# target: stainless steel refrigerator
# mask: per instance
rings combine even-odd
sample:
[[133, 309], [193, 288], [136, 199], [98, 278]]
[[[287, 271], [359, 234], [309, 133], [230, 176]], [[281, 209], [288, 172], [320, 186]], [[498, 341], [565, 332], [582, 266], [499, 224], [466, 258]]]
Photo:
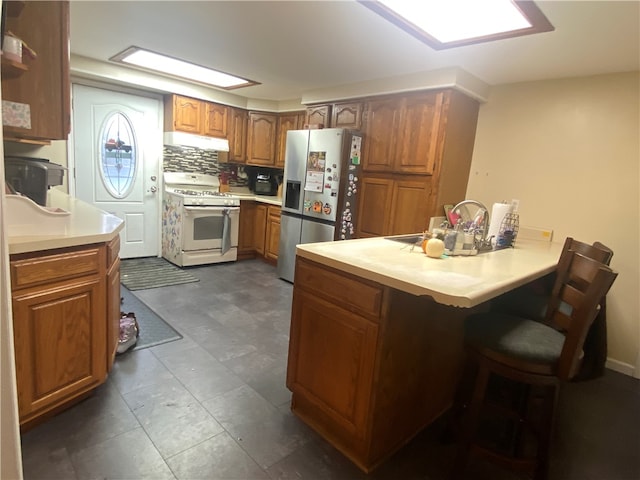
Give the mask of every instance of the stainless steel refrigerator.
[[280, 238], [277, 271], [280, 277], [290, 282], [294, 281], [296, 248], [297, 244], [351, 239], [355, 234], [362, 140], [361, 133], [345, 129], [331, 128], [332, 129], [294, 130], [287, 132], [283, 186], [283, 195]]

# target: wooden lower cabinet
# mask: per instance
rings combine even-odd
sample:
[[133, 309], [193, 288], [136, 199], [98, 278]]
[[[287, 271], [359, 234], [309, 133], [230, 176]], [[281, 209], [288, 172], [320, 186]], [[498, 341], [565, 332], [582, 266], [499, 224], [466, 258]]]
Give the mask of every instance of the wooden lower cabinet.
[[393, 176], [389, 178], [372, 176], [361, 179], [361, 194], [358, 213], [357, 234], [359, 238], [420, 232], [427, 229], [433, 198], [430, 194], [432, 177], [428, 176]]
[[119, 340], [119, 334], [121, 310], [120, 261], [119, 255], [120, 247], [120, 237], [118, 234], [112, 241], [107, 244], [107, 370], [110, 371], [114, 363]]
[[[41, 419], [73, 404], [104, 382], [113, 363], [119, 330], [116, 326], [119, 319], [119, 260], [112, 247], [109, 256], [107, 245], [98, 244], [27, 254], [12, 255], [10, 259], [15, 357], [19, 415], [21, 428], [27, 429]], [[113, 261], [108, 265], [108, 256]]]
[[255, 258], [255, 229], [256, 207], [257, 205], [255, 201], [245, 200], [240, 202], [239, 230], [238, 247], [238, 260], [251, 258]]
[[264, 256], [270, 261], [277, 262], [279, 251], [279, 244], [281, 220], [281, 208], [279, 207], [269, 205], [267, 211], [265, 239], [265, 251]]
[[258, 203], [256, 206], [255, 215], [254, 245], [257, 254], [263, 257], [265, 256], [265, 247], [266, 243], [265, 240], [267, 225], [267, 218], [268, 206], [263, 204]]
[[241, 201], [239, 234], [238, 249], [238, 260], [253, 258], [258, 256], [272, 263], [277, 262], [279, 247], [280, 225], [280, 214], [281, 208], [276, 205], [268, 205], [253, 201]]
[[297, 256], [294, 286], [287, 377], [287, 386], [292, 392], [292, 411], [324, 438], [365, 472], [370, 472], [448, 409], [451, 405], [463, 364], [463, 321], [472, 310], [447, 307], [436, 303], [428, 297], [417, 297]]

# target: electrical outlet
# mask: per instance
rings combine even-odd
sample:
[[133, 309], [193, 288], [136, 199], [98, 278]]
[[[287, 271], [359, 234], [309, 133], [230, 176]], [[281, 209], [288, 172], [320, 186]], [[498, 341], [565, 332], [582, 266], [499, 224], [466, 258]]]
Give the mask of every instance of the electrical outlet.
[[517, 239], [535, 240], [536, 241], [551, 242], [553, 238], [553, 230], [544, 228], [532, 227], [520, 226], [517, 237]]

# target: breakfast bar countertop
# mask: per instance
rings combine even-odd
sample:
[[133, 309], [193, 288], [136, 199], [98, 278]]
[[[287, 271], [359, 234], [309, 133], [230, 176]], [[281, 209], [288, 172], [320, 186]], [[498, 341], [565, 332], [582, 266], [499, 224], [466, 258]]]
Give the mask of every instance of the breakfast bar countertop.
[[[61, 231], [51, 232], [43, 231], [42, 226], [38, 227], [37, 221], [27, 222], [20, 226], [20, 234], [12, 234], [12, 226], [8, 224], [8, 238], [9, 254], [15, 254], [47, 250], [82, 245], [107, 242], [115, 238], [124, 226], [123, 220], [116, 216], [99, 209], [60, 190], [53, 188], [48, 192], [47, 206], [70, 212], [66, 222]], [[25, 232], [25, 226], [29, 226], [30, 222], [33, 226], [33, 234]]]
[[411, 245], [381, 237], [297, 245], [297, 255], [319, 263], [414, 295], [431, 297], [440, 304], [457, 307], [470, 308], [552, 272], [556, 266], [563, 244], [528, 240], [516, 241], [515, 247], [468, 256], [443, 257], [437, 259], [426, 257], [419, 245], [411, 250]]

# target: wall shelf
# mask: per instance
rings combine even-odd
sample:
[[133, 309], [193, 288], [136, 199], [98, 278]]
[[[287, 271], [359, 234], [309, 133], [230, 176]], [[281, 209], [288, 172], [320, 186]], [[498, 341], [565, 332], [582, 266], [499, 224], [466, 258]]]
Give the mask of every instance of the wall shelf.
[[13, 61], [2, 57], [1, 61], [2, 77], [5, 78], [16, 78], [20, 76], [29, 70], [28, 66], [20, 62]]

